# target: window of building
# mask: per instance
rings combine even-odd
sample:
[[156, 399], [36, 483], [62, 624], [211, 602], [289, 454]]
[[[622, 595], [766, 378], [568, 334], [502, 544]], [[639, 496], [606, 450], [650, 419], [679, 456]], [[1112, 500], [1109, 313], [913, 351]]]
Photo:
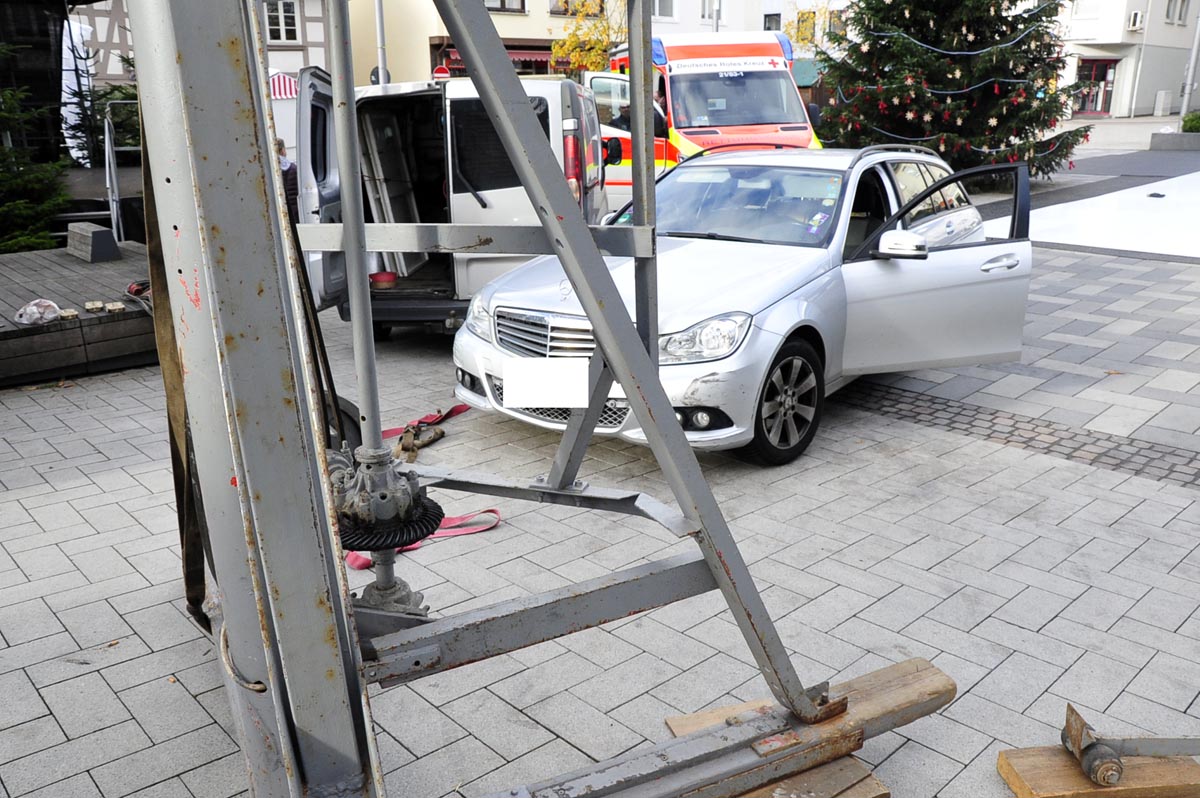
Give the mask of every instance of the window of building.
[[701, 19], [710, 20], [714, 18], [714, 10], [716, 19], [723, 20], [723, 16], [721, 10], [721, 4], [720, 0], [701, 0]]
[[1166, 7], [1166, 22], [1169, 24], [1175, 24], [1176, 0], [1167, 0]]
[[846, 24], [843, 12], [831, 9], [828, 13], [827, 32], [836, 34], [845, 35], [846, 31]]
[[525, 4], [524, 0], [485, 0], [485, 5], [490, 11], [505, 12], [525, 12]]
[[673, 18], [673, 0], [654, 0], [653, 7], [653, 16], [658, 17]]
[[590, 16], [600, 16], [604, 11], [604, 5], [602, 1], [597, 3], [586, 0], [550, 0], [550, 14], [555, 15], [567, 15], [574, 16], [583, 11]]
[[275, 43], [299, 43], [299, 29], [297, 15], [297, 2], [293, 0], [269, 0], [266, 4], [266, 10], [268, 41]]
[[817, 15], [815, 10], [800, 10], [797, 14], [797, 42], [803, 46], [810, 46], [816, 41], [817, 21]]
[[1178, 16], [1177, 17], [1177, 23], [1181, 25], [1187, 25], [1187, 17], [1190, 1], [1191, 0], [1180, 0]]
[[768, 31], [777, 31], [781, 30], [781, 14], [764, 14], [764, 21], [763, 30]]

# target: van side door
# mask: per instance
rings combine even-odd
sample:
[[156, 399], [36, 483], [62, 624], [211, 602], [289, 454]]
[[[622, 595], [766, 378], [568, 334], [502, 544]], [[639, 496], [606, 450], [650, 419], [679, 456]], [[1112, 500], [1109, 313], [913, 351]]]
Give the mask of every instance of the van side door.
[[[335, 223], [341, 221], [341, 189], [334, 144], [332, 111], [333, 105], [330, 75], [320, 67], [306, 67], [300, 71], [298, 78], [299, 94], [297, 100], [298, 179], [299, 187], [298, 203], [299, 217], [295, 223]], [[314, 252], [301, 255], [307, 268], [315, 300], [319, 309], [335, 305], [346, 295], [347, 287], [345, 256], [343, 252]]]

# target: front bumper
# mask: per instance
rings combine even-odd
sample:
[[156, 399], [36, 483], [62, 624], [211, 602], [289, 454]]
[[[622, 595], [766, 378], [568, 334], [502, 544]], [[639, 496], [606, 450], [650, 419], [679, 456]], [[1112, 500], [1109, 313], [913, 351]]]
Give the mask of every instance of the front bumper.
[[[744, 446], [752, 440], [756, 403], [766, 369], [779, 343], [776, 337], [752, 326], [746, 339], [734, 354], [720, 360], [705, 363], [664, 365], [659, 368], [660, 378], [672, 407], [717, 407], [733, 421], [730, 426], [712, 430], [684, 430], [688, 441], [696, 449], [726, 449]], [[570, 411], [565, 408], [503, 408], [502, 391], [505, 363], [519, 358], [463, 328], [456, 334], [452, 355], [456, 366], [478, 379], [478, 393], [458, 384], [455, 389], [456, 399], [475, 408], [501, 413], [545, 429], [564, 431]], [[621, 384], [614, 382], [596, 434], [617, 437], [644, 446], [647, 442], [646, 434], [629, 408]]]

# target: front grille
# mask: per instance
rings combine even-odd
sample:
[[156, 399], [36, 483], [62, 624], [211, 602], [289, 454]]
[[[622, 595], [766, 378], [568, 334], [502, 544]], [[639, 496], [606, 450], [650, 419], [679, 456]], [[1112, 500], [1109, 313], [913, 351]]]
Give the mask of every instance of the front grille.
[[585, 317], [557, 315], [502, 308], [495, 312], [496, 333], [498, 345], [509, 352], [526, 357], [591, 357], [595, 344], [590, 324]]
[[[615, 430], [621, 428], [631, 410], [623, 400], [609, 399], [602, 411], [597, 426], [597, 430]], [[505, 408], [513, 412], [553, 423], [566, 424], [571, 416], [571, 408]], [[503, 380], [490, 376], [489, 381], [497, 403], [503, 407]]]

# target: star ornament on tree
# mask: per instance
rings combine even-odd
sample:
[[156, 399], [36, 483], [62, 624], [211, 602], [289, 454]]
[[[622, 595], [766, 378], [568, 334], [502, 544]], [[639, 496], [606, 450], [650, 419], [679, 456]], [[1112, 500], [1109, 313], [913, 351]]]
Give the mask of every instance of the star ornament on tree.
[[910, 121], [914, 119], [916, 115], [915, 112], [910, 110], [905, 113], [905, 118]]
[[998, 120], [995, 116], [988, 119], [988, 125], [995, 128], [998, 124]]

